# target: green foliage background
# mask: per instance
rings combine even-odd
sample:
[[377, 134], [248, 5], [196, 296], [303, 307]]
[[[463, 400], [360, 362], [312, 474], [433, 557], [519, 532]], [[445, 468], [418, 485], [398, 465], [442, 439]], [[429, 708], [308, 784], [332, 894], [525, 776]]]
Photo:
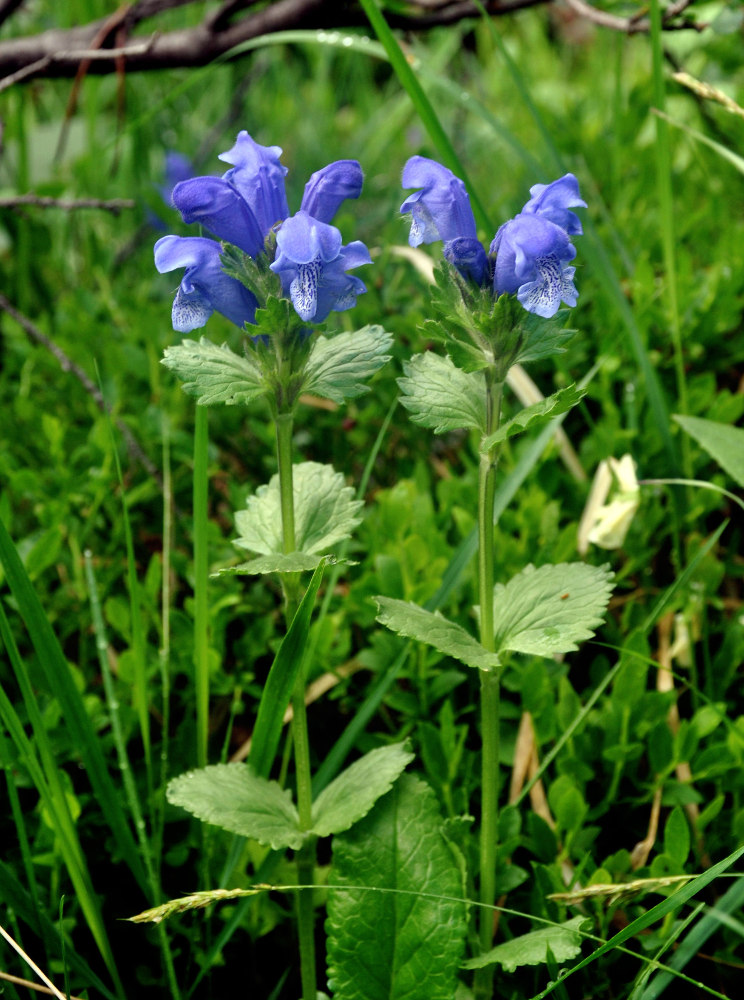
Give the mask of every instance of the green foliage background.
[[[217, 156], [240, 130], [284, 150], [290, 206], [297, 208], [308, 174], [335, 158], [359, 158], [367, 175], [361, 200], [345, 204], [336, 222], [346, 237], [365, 240], [375, 261], [354, 314], [336, 315], [339, 330], [379, 323], [395, 334], [394, 357], [367, 394], [337, 410], [306, 406], [297, 421], [296, 448], [305, 460], [332, 463], [355, 487], [397, 392], [403, 362], [427, 344], [418, 327], [430, 313], [428, 279], [407, 257], [399, 174], [410, 154], [439, 155], [379, 49], [326, 32], [258, 46], [232, 62], [203, 69], [84, 80], [75, 114], [66, 119], [70, 82], [39, 80], [5, 92], [0, 193], [135, 199], [137, 208], [122, 212], [0, 209], [0, 287], [7, 298], [91, 377], [159, 472], [145, 469], [78, 380], [6, 313], [0, 314], [0, 512], [56, 635], [113, 783], [127, 810], [110, 713], [115, 702], [153, 845], [153, 861], [164, 898], [226, 882], [238, 888], [267, 863], [267, 849], [202, 829], [163, 801], [164, 779], [195, 767], [191, 502], [194, 402], [158, 361], [178, 338], [169, 325], [176, 278], [155, 273], [151, 245], [161, 233], [188, 231], [157, 194], [168, 148], [190, 155], [202, 172], [222, 172]], [[497, 20], [494, 30], [476, 20], [405, 40], [413, 65], [492, 222], [485, 240], [526, 201], [529, 187], [573, 170], [589, 205], [577, 251], [579, 303], [570, 320], [579, 332], [555, 361], [537, 361], [529, 370], [545, 395], [578, 380], [599, 360], [586, 397], [563, 424], [589, 478], [602, 458], [632, 452], [642, 477], [693, 476], [734, 490], [738, 487], [670, 417], [676, 411], [735, 425], [744, 413], [744, 181], [736, 166], [680, 130], [658, 131], [650, 39], [606, 32], [551, 6]], [[504, 773], [509, 775], [521, 712], [531, 712], [541, 759], [582, 715], [543, 776], [555, 830], [525, 802], [502, 817], [503, 888], [512, 909], [562, 922], [574, 914], [547, 894], [564, 890], [565, 865], [584, 883], [698, 872], [735, 849], [744, 839], [741, 512], [714, 491], [646, 486], [625, 547], [609, 556], [620, 583], [600, 640], [561, 662], [515, 656], [506, 675]], [[374, 593], [423, 604], [432, 597], [473, 524], [478, 455], [467, 432], [433, 436], [398, 409], [386, 430], [366, 490], [364, 519], [348, 552], [356, 560], [328, 594], [328, 614], [314, 627], [313, 678], [337, 670], [341, 681], [309, 710], [316, 767], [325, 759], [403, 646], [375, 622]], [[0, 682], [27, 735], [34, 724], [11, 663], [9, 639], [17, 643], [91, 880], [125, 992], [167, 991], [162, 935], [119, 921], [153, 904], [107, 828], [58, 693], [4, 585], [0, 602], [9, 622]], [[58, 828], [37, 793], [28, 763], [5, 734], [0, 741], [9, 804], [0, 817], [0, 899], [8, 905], [8, 928], [55, 977], [69, 969], [73, 990], [111, 982], [78, 891], [71, 886]], [[351, 755], [411, 737], [420, 771], [455, 826], [471, 798], [477, 771], [468, 733], [476, 724], [476, 682], [440, 653], [413, 646]], [[258, 997], [296, 994], [289, 897], [266, 895], [220, 907], [207, 920], [187, 913], [168, 924], [175, 974], [186, 996], [218, 996], [248, 981]], [[210, 761], [227, 760], [247, 740], [280, 630], [278, 588], [270, 577], [240, 580], [227, 574], [209, 584]], [[576, 559], [576, 528], [589, 488], [565, 469], [551, 444], [499, 519], [497, 580], [506, 581], [525, 565]], [[271, 428], [261, 411], [220, 406], [210, 413], [208, 540], [211, 571], [236, 564], [234, 512], [273, 472]], [[664, 35], [665, 71], [676, 65], [744, 101], [740, 9], [711, 2], [698, 10], [712, 28]], [[744, 122], [666, 78], [666, 112], [677, 122], [741, 153]], [[675, 691], [657, 691], [654, 661], [670, 622], [653, 614], [658, 598], [696, 561], [664, 610], [684, 613], [691, 632], [692, 663], [675, 661]], [[741, 976], [741, 925], [728, 924], [704, 947], [733, 968], [696, 959], [686, 972], [720, 992]], [[630, 996], [640, 963], [615, 951], [573, 988], [598, 996]], [[112, 698], [99, 661], [83, 553], [90, 550], [108, 642]], [[527, 968], [497, 980], [499, 997], [531, 997], [546, 986], [545, 968]], [[611, 936], [615, 920], [643, 912], [643, 901], [586, 905], [599, 936]], [[465, 626], [476, 583], [468, 564], [442, 610]], [[143, 647], [153, 767], [145, 769], [135, 681]], [[656, 791], [661, 797], [661, 830], [645, 865], [632, 871], [631, 851], [645, 837]], [[54, 13], [71, 25], [110, 12], [105, 0], [77, 0]], [[668, 921], [635, 943], [650, 956], [683, 929]], [[665, 214], [659, 186], [660, 144], [669, 157], [673, 215]], [[206, 330], [212, 342], [239, 345], [239, 332], [217, 315]], [[518, 467], [531, 442], [505, 443], [504, 476]], [[23, 31], [50, 27], [52, 14], [30, 8]], [[501, 916], [506, 938], [531, 928], [523, 917]], [[623, 667], [595, 701], [588, 700], [618, 661]], [[4, 944], [1, 967], [26, 974]], [[703, 552], [705, 540], [730, 517], [717, 543]], [[677, 307], [669, 301], [670, 265], [676, 277]], [[667, 722], [674, 703], [682, 720], [675, 733]], [[271, 881], [293, 879], [274, 861]], [[692, 831], [683, 818], [693, 804], [698, 812]], [[174, 516], [168, 529], [162, 477]], [[688, 761], [692, 779], [681, 780], [676, 767]], [[196, 15], [190, 8], [173, 14], [176, 24]]]

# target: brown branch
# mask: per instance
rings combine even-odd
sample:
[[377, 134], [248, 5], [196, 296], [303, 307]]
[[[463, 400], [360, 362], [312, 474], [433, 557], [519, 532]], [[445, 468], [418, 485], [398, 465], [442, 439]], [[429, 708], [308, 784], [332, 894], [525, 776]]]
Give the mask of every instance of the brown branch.
[[4, 23], [26, 0], [0, 0], [0, 24]]
[[[45, 334], [26, 316], [14, 307], [4, 295], [0, 292], [0, 309], [13, 318], [29, 336], [33, 340], [45, 347], [55, 358], [63, 371], [72, 373], [91, 397], [101, 412], [110, 414], [111, 410], [99, 388], [81, 367], [69, 358], [63, 350]], [[155, 480], [162, 492], [163, 484], [159, 471], [136, 439], [127, 425], [119, 418], [114, 418], [115, 423], [126, 443], [130, 456], [138, 460], [149, 475]]]
[[[578, 15], [602, 27], [628, 34], [645, 33], [650, 32], [650, 22], [648, 18], [641, 17], [637, 14], [629, 17], [620, 17], [596, 8], [584, 0], [566, 0], [567, 5]], [[689, 21], [676, 22], [676, 18], [695, 0], [678, 0], [664, 11], [662, 19], [662, 26], [667, 30], [693, 29], [697, 31], [703, 31], [708, 25]]]
[[16, 196], [0, 197], [0, 209], [27, 206], [47, 208], [56, 208], [66, 211], [72, 211], [80, 209], [96, 209], [109, 211], [116, 215], [125, 209], [131, 209], [137, 207], [137, 202], [130, 199], [111, 199], [107, 200], [90, 198], [82, 199], [61, 199], [48, 196], [41, 196], [33, 194], [25, 194]]
[[[279, 0], [239, 18], [234, 16], [254, 6], [254, 0], [228, 0], [217, 10], [196, 26], [168, 31], [153, 30], [147, 37], [113, 49], [112, 17], [67, 29], [52, 29], [34, 36], [0, 41], [0, 90], [30, 77], [75, 77], [83, 61], [90, 61], [87, 72], [97, 74], [111, 74], [124, 59], [127, 73], [158, 69], [203, 66], [221, 57], [241, 43], [275, 32], [293, 29], [336, 29], [369, 26], [361, 7], [352, 0], [332, 4], [323, 0]], [[387, 15], [390, 27], [408, 31], [420, 31], [481, 16], [481, 7], [470, 0], [416, 0], [419, 13]], [[193, 0], [141, 0], [122, 10], [121, 25], [127, 38], [135, 26], [154, 19], [162, 12], [187, 4]], [[630, 33], [648, 31], [648, 19], [618, 18], [596, 9], [584, 0], [567, 0], [574, 9], [602, 26]], [[701, 31], [705, 26], [680, 17], [693, 0], [676, 0], [664, 14], [665, 30], [691, 29]], [[500, 17], [553, 0], [491, 0], [484, 5], [490, 15]]]

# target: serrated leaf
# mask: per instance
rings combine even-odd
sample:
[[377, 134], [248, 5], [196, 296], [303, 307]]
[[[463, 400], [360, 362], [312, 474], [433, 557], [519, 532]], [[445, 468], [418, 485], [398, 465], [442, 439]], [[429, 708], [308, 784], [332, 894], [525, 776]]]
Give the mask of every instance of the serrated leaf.
[[179, 344], [166, 348], [161, 363], [176, 374], [184, 383], [183, 388], [188, 394], [198, 397], [198, 405], [211, 405], [222, 402], [228, 405], [247, 404], [265, 394], [267, 387], [259, 369], [252, 361], [235, 353], [225, 344], [217, 346], [203, 336], [199, 341], [185, 340]]
[[274, 233], [270, 233], [263, 251], [252, 257], [234, 245], [222, 243], [222, 250], [220, 259], [222, 271], [240, 282], [255, 295], [259, 303], [265, 303], [269, 297], [281, 298], [282, 294], [281, 280], [277, 274], [270, 269], [270, 264], [273, 260], [276, 246]]
[[299, 849], [305, 837], [299, 828], [299, 817], [289, 791], [281, 788], [279, 784], [256, 775], [247, 763], [229, 763], [213, 765], [186, 773], [170, 781], [167, 787], [167, 801], [183, 808], [200, 819], [229, 831], [257, 841], [276, 850], [286, 848]]
[[537, 425], [545, 424], [555, 417], [569, 410], [581, 400], [586, 394], [586, 390], [573, 384], [560, 390], [552, 395], [521, 410], [511, 419], [503, 423], [496, 432], [483, 439], [480, 446], [482, 452], [487, 452], [495, 445], [506, 439]]
[[368, 325], [356, 331], [339, 333], [331, 338], [323, 336], [316, 337], [305, 369], [304, 391], [339, 403], [367, 392], [369, 387], [365, 383], [392, 357], [389, 353], [393, 340], [392, 335], [379, 325]]
[[216, 577], [227, 575], [258, 575], [274, 573], [287, 573], [311, 571], [315, 570], [322, 560], [327, 557], [320, 555], [312, 555], [300, 552], [289, 553], [291, 554], [275, 553], [260, 557], [235, 566], [223, 568], [210, 575]]
[[[363, 503], [354, 499], [354, 490], [344, 484], [343, 476], [328, 466], [313, 462], [306, 462], [293, 466], [293, 485], [295, 516], [295, 533], [297, 552], [308, 555], [324, 553], [338, 542], [348, 537], [361, 519], [357, 514]], [[281, 505], [278, 473], [266, 485], [259, 487], [254, 495], [248, 498], [245, 510], [236, 512], [235, 519], [240, 536], [234, 541], [236, 545], [262, 555], [276, 555], [283, 552]]]
[[696, 417], [674, 414], [673, 418], [740, 486], [744, 488], [744, 428], [740, 428], [718, 422]]
[[486, 402], [485, 383], [483, 378], [478, 372], [464, 372], [454, 364], [450, 357], [442, 357], [432, 352], [416, 355], [404, 366], [405, 376], [397, 380], [402, 392], [401, 403], [409, 412], [414, 423], [431, 428], [437, 433], [463, 428], [485, 428], [486, 418]]
[[[389, 793], [378, 801], [373, 810], [349, 831], [334, 838], [328, 901], [328, 980], [335, 1000], [452, 1000], [466, 932], [466, 903], [460, 901], [461, 883], [457, 863], [441, 833], [441, 821], [434, 793], [423, 781], [404, 773]], [[379, 892], [387, 887], [395, 892]]]
[[499, 963], [506, 972], [513, 972], [521, 966], [544, 964], [548, 958], [548, 948], [557, 963], [563, 963], [579, 955], [581, 950], [581, 940], [580, 927], [588, 918], [579, 915], [562, 924], [548, 927], [519, 936], [495, 947], [488, 952], [464, 963], [464, 967], [470, 969], [482, 968], [488, 965]]
[[591, 637], [603, 618], [612, 590], [613, 575], [608, 566], [596, 567], [581, 563], [563, 563], [537, 568], [528, 566], [505, 585], [498, 584], [494, 589], [494, 617], [495, 647], [498, 653], [510, 651], [546, 656], [577, 649], [577, 643]]
[[280, 334], [285, 342], [289, 342], [294, 337], [299, 340], [303, 340], [303, 332], [307, 330], [308, 324], [300, 319], [289, 299], [271, 294], [266, 299], [264, 305], [256, 310], [254, 323], [251, 327], [251, 336], [256, 337], [266, 337], [270, 340]]
[[430, 612], [411, 602], [378, 596], [373, 598], [378, 606], [377, 621], [399, 634], [423, 642], [469, 666], [487, 670], [494, 669], [500, 664], [498, 656], [488, 651], [462, 627], [450, 621], [440, 614]]
[[313, 823], [312, 831], [321, 837], [345, 831], [368, 813], [376, 801], [389, 790], [404, 769], [414, 758], [405, 742], [372, 750], [347, 768], [319, 794], [312, 807]]
[[563, 327], [565, 322], [569, 315], [569, 309], [558, 310], [554, 317], [547, 319], [525, 311], [520, 324], [523, 337], [523, 341], [515, 361], [523, 364], [565, 353], [566, 349], [563, 345], [575, 335], [577, 330]]

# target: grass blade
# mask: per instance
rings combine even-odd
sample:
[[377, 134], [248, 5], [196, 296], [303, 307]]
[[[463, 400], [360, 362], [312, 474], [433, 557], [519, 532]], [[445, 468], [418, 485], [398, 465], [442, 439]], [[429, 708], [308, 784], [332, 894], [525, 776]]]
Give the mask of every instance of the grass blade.
[[146, 892], [147, 880], [132, 833], [121, 805], [117, 789], [108, 772], [98, 738], [59, 644], [4, 524], [0, 519], [0, 561], [33, 645], [49, 691], [57, 698], [75, 744], [80, 754], [102, 812], [116, 841], [118, 849], [141, 887]]
[[268, 777], [274, 760], [281, 736], [284, 715], [305, 655], [312, 613], [326, 563], [324, 559], [316, 569], [276, 655], [263, 690], [252, 740], [249, 762], [259, 776]]
[[[669, 896], [634, 920], [575, 966], [564, 973], [561, 977], [561, 982], [565, 982], [568, 977], [589, 965], [650, 926], [691, 899], [717, 878], [728, 870], [744, 853], [744, 847], [740, 847], [721, 861]], [[547, 988], [533, 998], [533, 1000], [542, 1000], [556, 989], [557, 983], [551, 983]]]
[[385, 51], [401, 85], [407, 93], [422, 123], [425, 127], [443, 162], [447, 166], [464, 181], [470, 195], [474, 214], [479, 225], [488, 232], [495, 231], [487, 213], [482, 204], [434, 109], [418, 79], [380, 10], [377, 0], [360, 0], [360, 4]]
[[[43, 722], [23, 661], [15, 644], [4, 610], [0, 602], [0, 635], [19, 684], [34, 734], [34, 743], [29, 739], [4, 689], [0, 686], [0, 719], [16, 747], [20, 761], [27, 769], [43, 804], [53, 821], [62, 856], [90, 931], [115, 985], [117, 992], [121, 995], [122, 989], [103, 921], [97, 896], [94, 891], [85, 859], [70, 812], [67, 799]], [[39, 749], [43, 765], [38, 762], [35, 747]]]

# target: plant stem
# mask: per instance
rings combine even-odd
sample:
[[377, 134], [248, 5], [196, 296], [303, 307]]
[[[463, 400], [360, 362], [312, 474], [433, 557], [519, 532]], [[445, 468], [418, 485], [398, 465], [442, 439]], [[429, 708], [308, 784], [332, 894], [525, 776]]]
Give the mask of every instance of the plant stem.
[[204, 406], [195, 406], [193, 509], [194, 537], [194, 600], [195, 604], [194, 627], [194, 648], [197, 736], [197, 767], [207, 767], [208, 757], [209, 709], [209, 651], [208, 628], [208, 554], [207, 531], [208, 441], [208, 409]]
[[[499, 673], [482, 670], [480, 674], [481, 688], [482, 787], [480, 843], [479, 924], [479, 941], [482, 953], [490, 949], [493, 936], [493, 908], [495, 901], [495, 870], [498, 823], [499, 754], [500, 734], [499, 714], [500, 700]], [[494, 531], [493, 524], [496, 464], [498, 455], [498, 445], [480, 457], [478, 503], [478, 574], [480, 617], [480, 642], [487, 650], [494, 651], [493, 593], [494, 583]], [[503, 382], [495, 382], [490, 372], [486, 371], [487, 407], [486, 435], [493, 433], [499, 426]], [[493, 966], [477, 970], [474, 984], [476, 997], [490, 998], [492, 993]]]
[[[295, 757], [297, 803], [301, 829], [308, 830], [312, 827], [312, 792], [309, 743], [305, 699], [305, 680], [303, 672], [299, 670], [291, 701], [293, 710], [292, 733]], [[292, 461], [292, 440], [293, 416], [291, 412], [276, 414], [276, 438], [283, 534], [283, 552], [288, 554], [296, 550]], [[316, 982], [312, 888], [297, 891], [297, 914], [303, 1000], [316, 1000]], [[309, 838], [297, 853], [298, 885], [313, 885], [315, 864], [315, 839]], [[291, 623], [299, 603], [299, 574], [286, 574], [282, 577], [285, 600], [286, 627]]]

